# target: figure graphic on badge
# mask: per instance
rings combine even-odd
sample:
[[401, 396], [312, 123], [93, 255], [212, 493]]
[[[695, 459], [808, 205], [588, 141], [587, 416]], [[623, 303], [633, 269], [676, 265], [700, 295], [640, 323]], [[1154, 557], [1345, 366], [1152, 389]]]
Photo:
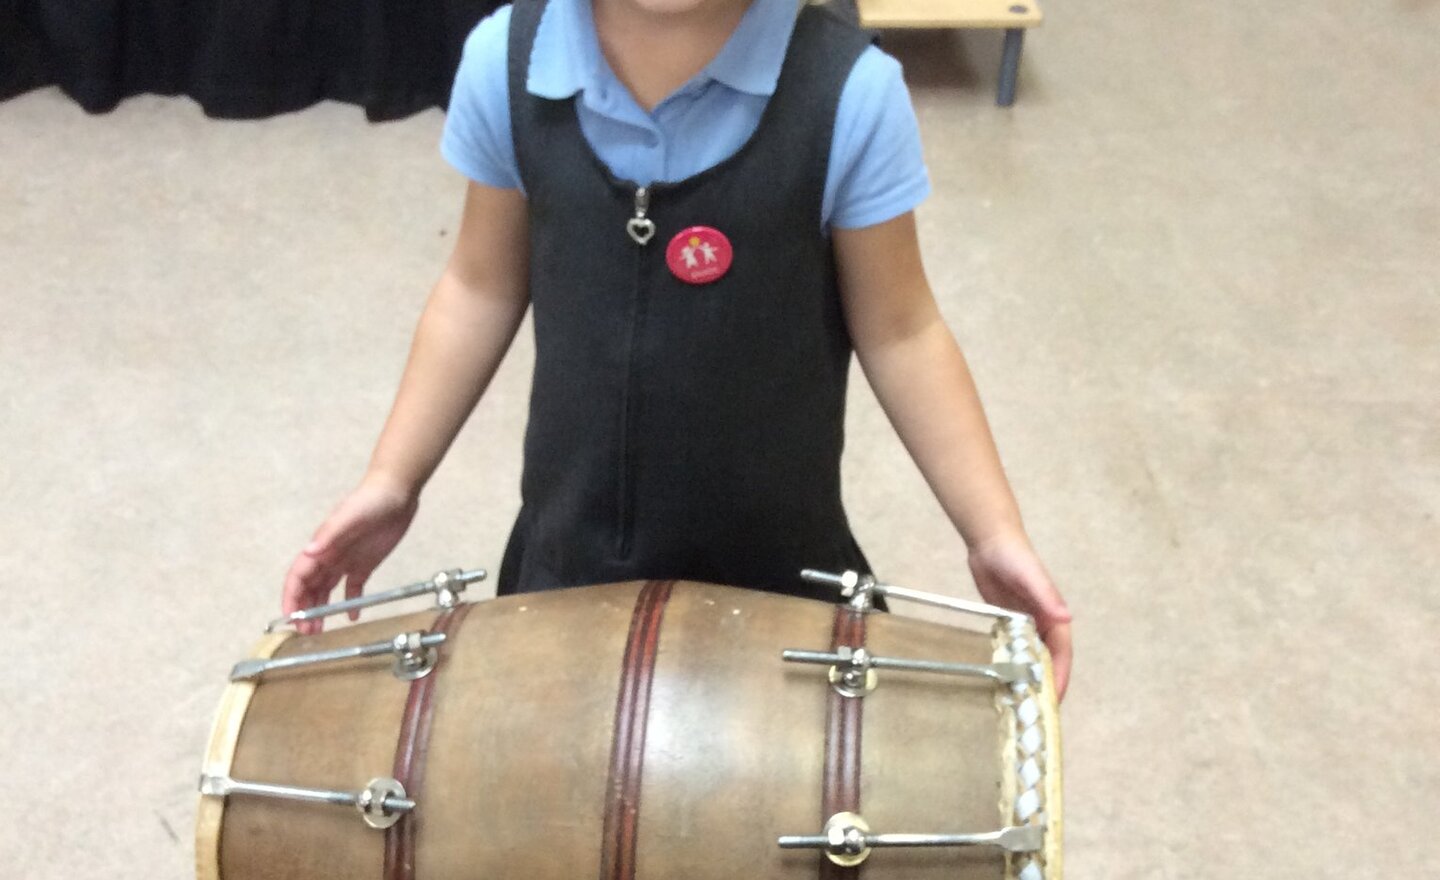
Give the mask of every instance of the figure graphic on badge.
[[692, 236], [689, 240], [686, 246], [682, 248], [681, 253], [686, 268], [696, 268], [699, 264], [696, 255], [697, 247], [700, 242], [699, 237]]
[[700, 264], [697, 253], [703, 256], [704, 263], [709, 264], [717, 262], [716, 248], [710, 243], [692, 235], [689, 239], [687, 245], [680, 251], [686, 268], [698, 268]]

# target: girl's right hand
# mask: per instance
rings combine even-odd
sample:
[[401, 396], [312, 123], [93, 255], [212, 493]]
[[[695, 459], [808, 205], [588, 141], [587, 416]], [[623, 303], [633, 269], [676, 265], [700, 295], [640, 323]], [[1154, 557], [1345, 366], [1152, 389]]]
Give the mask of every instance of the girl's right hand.
[[[295, 559], [286, 575], [282, 597], [282, 610], [286, 615], [325, 603], [340, 580], [345, 579], [345, 598], [359, 597], [370, 574], [391, 552], [406, 532], [418, 508], [418, 495], [379, 478], [368, 477], [337, 506], [315, 533], [312, 539]], [[323, 629], [323, 619], [298, 623], [297, 630], [303, 634], [317, 633]], [[358, 619], [358, 610], [349, 614], [351, 620]]]

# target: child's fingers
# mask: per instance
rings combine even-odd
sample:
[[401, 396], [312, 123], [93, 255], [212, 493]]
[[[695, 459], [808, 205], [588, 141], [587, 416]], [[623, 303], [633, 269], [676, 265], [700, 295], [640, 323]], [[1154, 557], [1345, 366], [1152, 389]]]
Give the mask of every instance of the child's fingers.
[[[355, 599], [362, 595], [364, 586], [371, 574], [371, 570], [352, 572], [347, 575], [345, 585], [345, 599]], [[353, 622], [359, 619], [359, 609], [348, 612], [349, 619]]]
[[[313, 607], [326, 603], [341, 579], [343, 573], [339, 568], [322, 565], [318, 565], [315, 575], [307, 585], [308, 589], [308, 598], [307, 607]], [[318, 633], [323, 630], [324, 624], [323, 618], [305, 622], [308, 634]]]
[[1073, 656], [1073, 650], [1071, 638], [1071, 626], [1069, 622], [1062, 622], [1054, 625], [1041, 635], [1050, 652], [1055, 681], [1057, 703], [1063, 699], [1067, 688]]
[[312, 591], [312, 585], [316, 583], [319, 564], [315, 559], [302, 553], [298, 555], [287, 572], [282, 593], [282, 610], [286, 615], [302, 610], [310, 605], [309, 597]]
[[[296, 559], [287, 575], [281, 609], [288, 614], [323, 604], [339, 581], [342, 573], [338, 568], [327, 565], [314, 558], [302, 553]], [[297, 625], [297, 631], [303, 634], [313, 634], [324, 629], [321, 621], [305, 621]]]

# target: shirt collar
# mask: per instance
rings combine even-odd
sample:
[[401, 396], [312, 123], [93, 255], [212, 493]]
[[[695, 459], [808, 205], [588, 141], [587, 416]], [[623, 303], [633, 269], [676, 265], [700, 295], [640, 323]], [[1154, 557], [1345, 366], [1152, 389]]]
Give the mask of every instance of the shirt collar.
[[[533, 45], [527, 77], [527, 91], [541, 98], [565, 99], [598, 83], [605, 62], [595, 31], [590, 0], [548, 0]], [[760, 96], [773, 95], [796, 21], [797, 0], [753, 0], [736, 29], [716, 57], [702, 71], [699, 77], [708, 77], [738, 91]]]
[[547, 0], [532, 47], [526, 83], [527, 91], [539, 97], [557, 100], [570, 97], [597, 81], [603, 60], [593, 23], [590, 0]]
[[716, 57], [706, 67], [702, 73], [738, 91], [759, 96], [770, 96], [774, 93], [797, 17], [798, 6], [796, 0], [752, 0], [739, 25]]

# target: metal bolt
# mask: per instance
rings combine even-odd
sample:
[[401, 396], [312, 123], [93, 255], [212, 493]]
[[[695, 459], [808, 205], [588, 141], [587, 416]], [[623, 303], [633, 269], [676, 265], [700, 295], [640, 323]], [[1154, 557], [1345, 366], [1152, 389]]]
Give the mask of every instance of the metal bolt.
[[829, 827], [826, 832], [828, 850], [835, 855], [844, 856], [854, 856], [859, 855], [867, 849], [863, 830], [853, 825], [836, 824]]

